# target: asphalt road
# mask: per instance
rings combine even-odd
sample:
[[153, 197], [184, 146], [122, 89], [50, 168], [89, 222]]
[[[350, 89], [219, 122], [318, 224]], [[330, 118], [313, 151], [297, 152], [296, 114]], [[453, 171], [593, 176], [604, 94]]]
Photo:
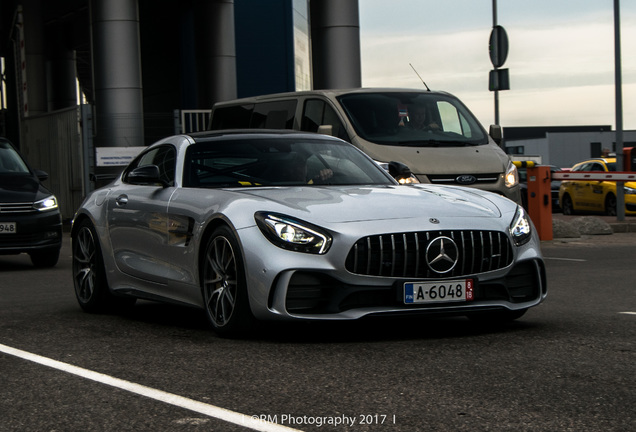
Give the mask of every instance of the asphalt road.
[[54, 269], [34, 270], [27, 256], [0, 257], [0, 431], [213, 431], [284, 430], [268, 421], [299, 431], [636, 431], [636, 232], [542, 243], [548, 271], [549, 298], [518, 321], [503, 328], [480, 327], [463, 318], [443, 319], [402, 319], [321, 325], [263, 325], [258, 336], [247, 340], [221, 340], [207, 326], [203, 313], [189, 309], [143, 302], [124, 315], [91, 315], [82, 312], [76, 303], [72, 287], [70, 245], [67, 237], [59, 264]]

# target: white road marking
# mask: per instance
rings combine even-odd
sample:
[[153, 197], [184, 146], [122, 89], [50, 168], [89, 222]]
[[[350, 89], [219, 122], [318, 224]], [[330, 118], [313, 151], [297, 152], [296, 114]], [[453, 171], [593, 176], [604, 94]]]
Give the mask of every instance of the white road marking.
[[575, 259], [567, 258], [549, 257], [545, 257], [544, 255], [544, 260], [557, 260], [566, 261], [581, 262], [585, 262], [588, 260], [582, 259]]
[[625, 312], [618, 312], [621, 314], [632, 315], [636, 315], [636, 312], [627, 311]]
[[299, 432], [301, 431], [274, 423], [264, 421], [254, 416], [242, 414], [166, 392], [82, 368], [4, 345], [0, 343], [0, 351], [13, 356], [17, 357], [104, 384], [120, 389], [202, 414], [258, 431], [267, 432]]

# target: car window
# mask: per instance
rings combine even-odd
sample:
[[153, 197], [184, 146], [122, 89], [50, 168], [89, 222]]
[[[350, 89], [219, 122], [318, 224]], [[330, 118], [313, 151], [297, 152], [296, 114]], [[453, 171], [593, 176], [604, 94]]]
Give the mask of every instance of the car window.
[[233, 106], [217, 108], [214, 111], [210, 126], [211, 130], [244, 128], [249, 128], [251, 116], [254, 108], [254, 104], [249, 104], [247, 105]]
[[601, 172], [605, 172], [605, 170], [604, 166], [600, 163], [592, 163], [589, 168], [588, 171]]
[[7, 174], [26, 174], [30, 172], [27, 166], [20, 156], [9, 143], [0, 141], [0, 173]]
[[332, 125], [332, 135], [347, 141], [350, 141], [346, 133], [344, 126], [335, 110], [326, 102], [320, 99], [310, 99], [305, 102], [301, 122], [301, 130], [309, 132], [317, 132], [320, 125]]
[[281, 129], [292, 129], [297, 102], [296, 99], [288, 100], [260, 103], [255, 105], [250, 121], [250, 128]]
[[174, 186], [175, 174], [176, 152], [173, 146], [169, 145], [165, 145], [163, 146], [155, 147], [143, 153], [128, 167], [127, 171], [124, 175], [124, 181], [127, 182], [127, 173], [138, 167], [150, 165], [155, 165], [159, 168], [160, 176], [164, 183], [170, 186]]
[[340, 96], [338, 99], [359, 135], [368, 141], [385, 145], [418, 146], [450, 146], [483, 145], [488, 143], [487, 135], [474, 116], [455, 98], [442, 94], [415, 92], [380, 92], [376, 93], [352, 94]]
[[211, 188], [225, 187], [270, 186], [361, 185], [395, 184], [385, 171], [352, 146], [338, 141], [322, 139], [291, 139], [273, 138], [261, 140], [234, 139], [225, 141], [203, 141], [190, 146], [186, 153], [184, 168], [184, 186]]

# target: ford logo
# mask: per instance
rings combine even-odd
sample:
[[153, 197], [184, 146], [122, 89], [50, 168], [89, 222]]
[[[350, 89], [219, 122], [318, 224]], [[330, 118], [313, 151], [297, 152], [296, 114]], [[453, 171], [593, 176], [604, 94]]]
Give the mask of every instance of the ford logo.
[[470, 175], [461, 175], [456, 178], [456, 182], [463, 185], [467, 185], [475, 183], [477, 180], [476, 176]]

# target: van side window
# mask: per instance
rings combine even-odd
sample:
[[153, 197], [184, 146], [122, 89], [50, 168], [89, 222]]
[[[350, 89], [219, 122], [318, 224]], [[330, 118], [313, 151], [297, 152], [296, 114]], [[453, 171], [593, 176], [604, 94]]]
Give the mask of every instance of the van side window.
[[334, 109], [324, 101], [319, 99], [310, 99], [305, 102], [300, 128], [302, 131], [313, 132], [317, 132], [320, 125], [332, 125], [332, 135], [347, 141], [350, 141], [343, 125]]
[[248, 128], [250, 124], [250, 119], [255, 106], [252, 103], [251, 105], [233, 106], [219, 108], [215, 109], [212, 121], [211, 120], [210, 130], [231, 129], [241, 129]]
[[250, 128], [283, 129], [293, 129], [293, 122], [297, 104], [297, 100], [284, 100], [282, 101], [259, 103], [255, 105], [249, 125]]

